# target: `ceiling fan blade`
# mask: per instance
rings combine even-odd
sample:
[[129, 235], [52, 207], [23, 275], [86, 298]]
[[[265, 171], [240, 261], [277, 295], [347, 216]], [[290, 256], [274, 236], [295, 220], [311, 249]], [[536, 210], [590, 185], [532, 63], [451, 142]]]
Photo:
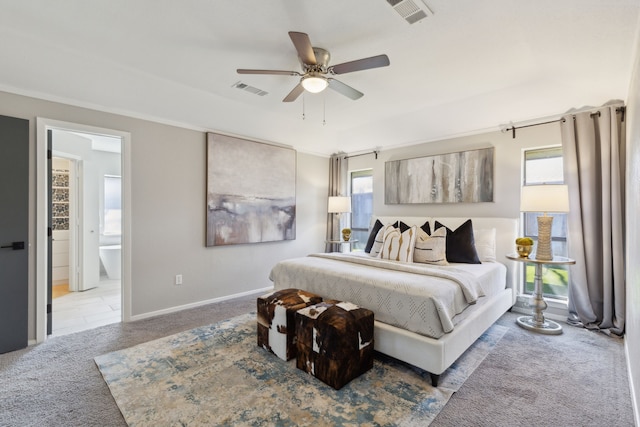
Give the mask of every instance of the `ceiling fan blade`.
[[304, 64], [315, 65], [317, 64], [316, 56], [314, 54], [312, 45], [308, 36], [306, 33], [297, 32], [289, 31], [289, 35], [298, 53], [299, 58], [301, 59]]
[[330, 78], [326, 80], [328, 80], [329, 88], [330, 88], [348, 97], [353, 100], [356, 100], [360, 98], [364, 95], [363, 93], [335, 79]]
[[334, 74], [343, 74], [351, 72], [375, 68], [382, 67], [390, 65], [389, 58], [385, 54], [353, 61], [347, 62], [330, 67], [331, 72]]
[[283, 102], [291, 102], [296, 100], [299, 96], [301, 94], [304, 92], [304, 88], [300, 82], [283, 100]]
[[269, 70], [249, 69], [237, 69], [237, 74], [256, 74], [279, 75], [283, 75], [300, 76], [301, 74], [295, 71], [275, 70]]

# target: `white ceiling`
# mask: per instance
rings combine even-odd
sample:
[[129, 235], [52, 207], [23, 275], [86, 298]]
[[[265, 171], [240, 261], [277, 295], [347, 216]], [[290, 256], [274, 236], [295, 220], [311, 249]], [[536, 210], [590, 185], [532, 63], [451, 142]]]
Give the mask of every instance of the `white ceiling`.
[[[507, 122], [521, 123], [554, 116], [573, 108], [600, 105], [612, 99], [626, 99], [635, 52], [640, 10], [639, 0], [424, 0], [434, 15], [410, 26], [385, 0], [230, 0], [120, 0], [98, 1], [74, 0], [0, 0], [0, 89], [165, 122], [290, 145], [301, 151], [322, 154], [344, 151], [349, 153], [437, 140], [460, 135], [496, 129]], [[237, 67], [301, 71], [288, 31], [307, 32], [314, 46], [330, 50], [334, 64], [386, 53], [391, 66], [335, 76], [366, 95], [355, 102], [331, 90], [304, 97], [306, 120], [302, 119], [303, 97], [292, 103], [280, 102], [298, 82], [298, 77], [269, 75], [237, 75]], [[269, 93], [262, 97], [233, 87], [238, 80]]]

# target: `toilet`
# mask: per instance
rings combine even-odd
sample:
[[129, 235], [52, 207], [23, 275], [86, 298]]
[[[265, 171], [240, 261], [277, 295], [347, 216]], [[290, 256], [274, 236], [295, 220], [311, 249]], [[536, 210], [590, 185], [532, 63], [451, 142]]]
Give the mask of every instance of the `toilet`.
[[121, 245], [113, 245], [109, 246], [99, 246], [99, 255], [106, 272], [109, 279], [114, 279], [118, 280], [121, 279]]

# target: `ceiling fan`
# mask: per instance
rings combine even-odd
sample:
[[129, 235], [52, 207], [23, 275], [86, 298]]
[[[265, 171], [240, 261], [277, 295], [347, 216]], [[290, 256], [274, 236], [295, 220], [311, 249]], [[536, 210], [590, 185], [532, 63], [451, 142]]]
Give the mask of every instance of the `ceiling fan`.
[[237, 74], [261, 74], [301, 76], [300, 82], [283, 100], [283, 102], [291, 102], [295, 100], [306, 90], [312, 93], [319, 93], [328, 87], [355, 101], [364, 95], [363, 93], [329, 76], [343, 74], [363, 70], [387, 66], [391, 63], [386, 55], [380, 55], [329, 66], [330, 54], [327, 50], [321, 48], [313, 47], [307, 34], [299, 32], [288, 32], [290, 37], [297, 51], [303, 72], [276, 70], [242, 69], [237, 69]]

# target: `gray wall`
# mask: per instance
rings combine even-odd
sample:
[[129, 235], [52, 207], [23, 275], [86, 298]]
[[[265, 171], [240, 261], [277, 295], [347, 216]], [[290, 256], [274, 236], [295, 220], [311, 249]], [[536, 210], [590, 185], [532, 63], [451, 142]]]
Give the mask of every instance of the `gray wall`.
[[[629, 97], [627, 101], [627, 147], [626, 210], [627, 214], [626, 227], [626, 330], [625, 340], [627, 349], [627, 358], [629, 365], [632, 389], [635, 393], [635, 406], [636, 424], [640, 425], [640, 364], [636, 361], [640, 360], [640, 266], [637, 262], [640, 258], [640, 225], [637, 218], [640, 211], [640, 72], [640, 54], [637, 53], [629, 91]], [[640, 38], [637, 38], [635, 52], [640, 52]]]
[[[271, 286], [268, 275], [273, 264], [282, 259], [324, 250], [328, 172], [328, 159], [298, 152], [297, 167], [297, 239], [292, 241], [205, 248], [205, 133], [78, 107], [0, 92], [0, 114], [27, 119], [30, 123], [30, 202], [29, 295], [30, 339], [35, 339], [35, 295], [36, 153], [36, 117], [40, 117], [127, 132], [131, 133], [132, 234], [132, 316], [138, 316]], [[174, 286], [175, 274], [183, 274], [183, 286]]]
[[[439, 216], [462, 217], [466, 216], [487, 217], [510, 217], [515, 218], [520, 215], [519, 208], [523, 149], [561, 144], [559, 122], [518, 130], [513, 140], [511, 132], [503, 133], [499, 131], [394, 149], [381, 152], [377, 160], [372, 155], [349, 158], [349, 170], [373, 169], [374, 201], [373, 210], [375, 214], [383, 216], [401, 215], [406, 216]], [[485, 203], [384, 205], [384, 169], [386, 161], [403, 159], [477, 149], [495, 146], [494, 173], [494, 202]]]

